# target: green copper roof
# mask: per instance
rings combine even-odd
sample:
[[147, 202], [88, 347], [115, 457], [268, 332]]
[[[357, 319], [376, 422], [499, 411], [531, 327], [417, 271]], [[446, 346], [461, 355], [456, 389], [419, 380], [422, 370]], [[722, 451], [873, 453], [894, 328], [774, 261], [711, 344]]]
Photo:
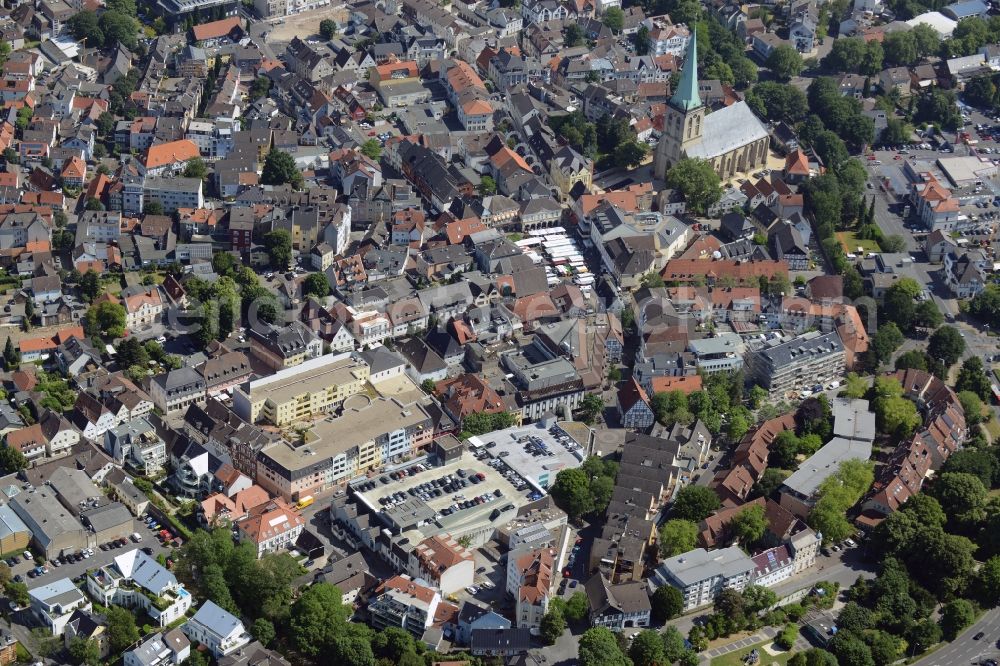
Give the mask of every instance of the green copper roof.
[[696, 29], [692, 29], [688, 47], [688, 52], [683, 67], [681, 78], [678, 86], [670, 100], [670, 104], [679, 110], [688, 111], [702, 106], [698, 90]]

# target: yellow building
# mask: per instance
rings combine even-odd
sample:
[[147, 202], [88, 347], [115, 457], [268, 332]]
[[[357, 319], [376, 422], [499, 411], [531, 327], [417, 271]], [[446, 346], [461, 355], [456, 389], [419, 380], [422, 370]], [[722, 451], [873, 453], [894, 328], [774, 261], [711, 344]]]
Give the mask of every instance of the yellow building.
[[576, 152], [569, 146], [565, 146], [555, 154], [550, 163], [550, 177], [559, 189], [563, 201], [568, 200], [570, 192], [578, 183], [583, 185], [587, 192], [591, 190], [593, 171], [593, 162]]
[[280, 371], [268, 377], [244, 383], [234, 390], [234, 412], [251, 423], [264, 422], [279, 426], [287, 425], [336, 408], [348, 397], [364, 391], [371, 370], [365, 361], [349, 353], [337, 355], [326, 355]]

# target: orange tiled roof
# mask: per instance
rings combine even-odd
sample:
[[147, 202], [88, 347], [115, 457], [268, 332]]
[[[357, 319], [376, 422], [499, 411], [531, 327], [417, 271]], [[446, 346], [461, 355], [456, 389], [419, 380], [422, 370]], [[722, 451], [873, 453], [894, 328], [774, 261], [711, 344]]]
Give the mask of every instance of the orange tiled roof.
[[191, 140], [183, 140], [173, 141], [153, 146], [147, 149], [143, 156], [143, 163], [146, 169], [156, 168], [179, 162], [184, 162], [199, 157], [200, 153], [199, 149]]
[[242, 28], [242, 19], [236, 16], [194, 26], [191, 30], [196, 41], [202, 41], [212, 39], [217, 39], [229, 35], [236, 28]]

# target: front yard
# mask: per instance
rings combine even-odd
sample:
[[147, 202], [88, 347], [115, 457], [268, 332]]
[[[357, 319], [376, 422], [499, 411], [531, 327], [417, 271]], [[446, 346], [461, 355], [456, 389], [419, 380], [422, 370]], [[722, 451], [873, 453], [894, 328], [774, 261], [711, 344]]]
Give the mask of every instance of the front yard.
[[859, 239], [854, 232], [845, 231], [847, 232], [836, 232], [836, 237], [841, 244], [846, 254], [857, 254], [859, 246], [864, 253], [873, 252], [881, 252], [878, 243], [874, 240]]
[[780, 651], [772, 655], [765, 646], [773, 650], [773, 640], [768, 640], [763, 642], [741, 648], [711, 660], [711, 666], [745, 666], [744, 658], [754, 649], [758, 650], [760, 658], [755, 666], [785, 666], [793, 654], [795, 650]]

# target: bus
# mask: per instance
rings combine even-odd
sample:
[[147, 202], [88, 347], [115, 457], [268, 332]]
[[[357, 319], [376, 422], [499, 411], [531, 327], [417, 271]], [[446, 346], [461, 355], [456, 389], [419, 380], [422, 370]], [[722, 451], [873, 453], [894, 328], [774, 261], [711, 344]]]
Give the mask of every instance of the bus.
[[304, 509], [313, 504], [315, 500], [310, 494], [299, 499], [296, 504], [296, 508], [300, 510]]

